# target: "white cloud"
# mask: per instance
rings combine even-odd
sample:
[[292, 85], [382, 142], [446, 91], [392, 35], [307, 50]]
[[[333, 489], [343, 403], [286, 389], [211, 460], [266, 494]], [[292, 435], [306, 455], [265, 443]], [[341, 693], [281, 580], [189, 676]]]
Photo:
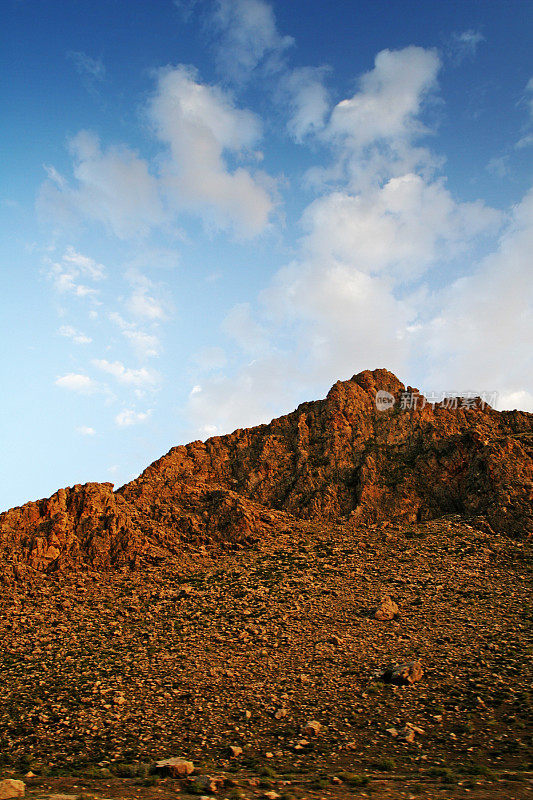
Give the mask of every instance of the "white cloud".
[[424, 99], [435, 86], [440, 63], [437, 52], [419, 47], [411, 46], [399, 51], [383, 50], [376, 56], [374, 68], [360, 78], [360, 91], [353, 96], [338, 103], [332, 112], [328, 133], [332, 137], [339, 137], [350, 142], [353, 147], [362, 148], [374, 142], [408, 139], [425, 131], [418, 118]]
[[216, 374], [193, 388], [189, 396], [188, 412], [198, 434], [203, 437], [219, 434], [269, 421], [281, 409], [288, 410], [293, 407], [298, 396], [295, 385], [302, 376], [297, 374], [292, 363], [279, 354], [259, 361], [249, 363], [235, 374], [227, 375]]
[[[117, 312], [110, 312], [107, 317], [120, 329], [122, 334], [128, 341], [139, 358], [144, 360], [150, 358], [159, 356], [160, 352], [160, 345], [159, 338], [153, 333], [148, 333], [145, 331], [139, 330], [136, 324], [125, 319]], [[144, 297], [142, 309], [146, 309], [146, 303], [152, 303], [148, 307], [152, 312], [152, 320], [156, 319], [160, 319], [164, 316], [162, 308], [151, 298]], [[139, 309], [135, 307], [138, 301], [139, 295], [134, 295], [129, 298], [127, 305], [133, 306], [133, 312], [137, 311], [136, 316], [146, 316], [138, 313]], [[142, 277], [135, 273], [133, 279], [138, 281]], [[151, 284], [147, 278], [148, 283], [145, 288], [148, 289]], [[156, 313], [154, 318], [155, 309], [160, 309], [160, 313]], [[132, 275], [130, 274], [130, 283], [132, 279]]]
[[47, 259], [47, 274], [52, 281], [56, 290], [60, 293], [68, 293], [78, 297], [90, 297], [95, 299], [99, 291], [80, 280], [89, 280], [95, 282], [102, 280], [105, 276], [105, 268], [94, 260], [76, 251], [73, 247], [68, 246], [61, 260], [54, 262]]
[[143, 317], [152, 320], [165, 319], [165, 313], [161, 303], [152, 296], [145, 289], [139, 288], [134, 290], [127, 302], [127, 306], [131, 314], [137, 317]]
[[409, 173], [389, 180], [381, 187], [358, 194], [338, 191], [324, 196], [313, 202], [305, 211], [302, 221], [307, 234], [303, 244], [307, 260], [326, 262], [334, 259], [369, 274], [388, 270], [397, 282], [404, 278], [417, 276], [440, 259], [455, 255], [477, 236], [499, 225], [500, 214], [480, 203], [457, 203], [441, 181], [427, 182], [419, 175]]
[[104, 266], [98, 263], [91, 258], [77, 252], [72, 246], [68, 246], [63, 257], [63, 262], [75, 269], [80, 273], [86, 275], [93, 280], [97, 281], [104, 278], [106, 271]]
[[269, 72], [277, 71], [281, 66], [284, 52], [295, 43], [291, 36], [283, 36], [278, 32], [272, 7], [262, 0], [218, 0], [213, 18], [214, 25], [219, 34], [217, 50], [217, 59], [219, 67], [225, 76], [239, 83], [244, 82], [253, 70], [261, 64]]
[[160, 345], [158, 337], [153, 334], [149, 334], [145, 332], [137, 330], [124, 330], [123, 334], [128, 340], [134, 349], [139, 358], [144, 359], [158, 356], [160, 351]]
[[150, 105], [150, 115], [158, 137], [170, 147], [170, 157], [162, 167], [162, 182], [173, 205], [180, 209], [190, 210], [202, 215], [211, 223], [223, 228], [233, 227], [241, 237], [252, 236], [262, 231], [267, 224], [273, 208], [273, 202], [265, 185], [267, 176], [252, 173], [240, 166], [231, 171], [225, 159], [225, 152], [241, 158], [255, 146], [261, 134], [261, 124], [253, 112], [236, 108], [230, 96], [217, 88], [200, 83], [194, 70], [182, 66], [160, 71], [157, 90]]
[[149, 410], [145, 412], [136, 412], [130, 409], [125, 409], [115, 416], [115, 421], [119, 427], [129, 427], [146, 421], [151, 416], [152, 410]]
[[329, 94], [324, 84], [325, 76], [329, 70], [325, 68], [304, 67], [291, 70], [282, 82], [280, 89], [280, 98], [284, 101], [289, 101], [290, 115], [287, 124], [288, 133], [299, 143], [308, 135], [319, 131], [324, 128], [326, 116], [329, 111]]
[[66, 180], [53, 168], [46, 168], [50, 179], [42, 185], [38, 200], [38, 207], [42, 214], [55, 222], [59, 221], [67, 225], [77, 218], [92, 220], [106, 225], [120, 238], [145, 236], [153, 226], [162, 224], [165, 218], [156, 178], [150, 174], [147, 162], [126, 146], [111, 146], [105, 150], [101, 149], [98, 138], [90, 131], [81, 131], [69, 142], [73, 160], [74, 186], [69, 186]]
[[120, 361], [109, 362], [107, 359], [93, 359], [92, 363], [99, 369], [113, 376], [118, 382], [129, 385], [142, 387], [143, 386], [152, 386], [158, 383], [159, 377], [157, 373], [144, 367], [138, 369], [128, 368]]
[[74, 392], [86, 394], [91, 393], [96, 389], [96, 383], [91, 378], [86, 375], [78, 373], [69, 373], [56, 379], [55, 384], [57, 386]]
[[222, 325], [222, 330], [240, 346], [245, 352], [254, 353], [260, 353], [264, 354], [268, 348], [268, 338], [267, 333], [257, 322], [253, 317], [249, 303], [242, 303], [234, 306], [226, 316]]
[[[384, 366], [403, 376], [416, 371], [428, 390], [450, 390], [456, 385], [474, 391], [499, 391], [507, 402], [529, 403], [528, 375], [533, 373], [530, 343], [533, 339], [530, 257], [533, 247], [533, 199], [527, 197], [514, 212], [512, 223], [506, 227], [497, 250], [470, 275], [450, 286], [431, 290], [430, 271], [443, 269], [436, 284], [446, 284], [446, 270], [474, 260], [481, 239], [483, 248], [495, 238], [504, 221], [503, 214], [479, 202], [463, 203], [454, 198], [443, 179], [433, 177], [439, 160], [418, 146], [417, 139], [429, 132], [421, 120], [425, 102], [435, 86], [440, 61], [434, 52], [410, 47], [398, 52], [385, 51], [377, 56], [374, 69], [361, 80], [359, 93], [337, 106], [319, 138], [335, 151], [337, 190], [324, 192], [302, 215], [303, 236], [294, 261], [279, 271], [261, 296], [258, 310], [245, 303], [235, 307], [225, 320], [222, 328], [242, 348], [243, 364], [234, 374], [217, 374], [203, 380], [189, 396], [189, 410], [200, 434], [227, 431], [236, 425], [257, 424], [306, 396], [312, 397], [339, 378], [347, 378], [362, 368]], [[272, 410], [265, 398], [275, 397], [278, 406]]]
[[77, 331], [73, 326], [64, 325], [59, 328], [59, 334], [64, 337], [72, 339], [75, 343], [80, 344], [87, 344], [92, 342], [92, 338], [87, 336], [81, 332]]
[[436, 87], [440, 61], [436, 51], [412, 46], [398, 51], [384, 50], [377, 54], [374, 68], [360, 78], [358, 91], [350, 98], [342, 100], [334, 107], [329, 121], [321, 135], [322, 140], [336, 146], [338, 160], [330, 169], [316, 168], [310, 171], [308, 177], [312, 183], [331, 180], [338, 182], [347, 176], [352, 190], [364, 190], [393, 177], [400, 177], [407, 172], [417, 172], [426, 177], [434, 171], [440, 162], [427, 149], [413, 146], [415, 139], [429, 132], [419, 117]]
[[194, 354], [193, 359], [194, 363], [203, 371], [209, 371], [223, 368], [227, 363], [227, 357], [225, 351], [221, 348], [217, 346], [212, 347], [206, 347]]
[[533, 190], [531, 190], [515, 208], [511, 219], [499, 242], [497, 249], [483, 260], [472, 274], [461, 278], [435, 295], [432, 304], [433, 318], [423, 329], [421, 341], [431, 365], [426, 383], [437, 390], [459, 385], [470, 388], [474, 391], [498, 391], [502, 397], [522, 397], [526, 404], [533, 368], [531, 344], [533, 340], [533, 283], [531, 279], [531, 254], [533, 250]]
[[157, 288], [149, 278], [136, 270], [131, 269], [126, 276], [133, 289], [131, 294], [126, 302], [126, 306], [128, 310], [134, 317], [147, 319], [153, 321], [158, 321], [163, 320], [167, 317], [163, 303], [156, 295]]
[[533, 393], [523, 390], [518, 390], [500, 396], [497, 404], [498, 410], [515, 410], [515, 409], [533, 412]]
[[94, 436], [96, 432], [95, 429], [89, 426], [88, 426], [83, 425], [76, 428], [77, 432], [84, 436]]

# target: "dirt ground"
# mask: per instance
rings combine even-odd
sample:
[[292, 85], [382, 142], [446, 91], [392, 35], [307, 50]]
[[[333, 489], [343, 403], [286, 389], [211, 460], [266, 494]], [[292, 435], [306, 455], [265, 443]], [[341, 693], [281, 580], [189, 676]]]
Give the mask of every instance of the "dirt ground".
[[[22, 778], [32, 799], [64, 794], [86, 798], [168, 798], [193, 796], [289, 798], [526, 798], [532, 791], [531, 546], [466, 524], [456, 516], [407, 528], [389, 525], [363, 530], [296, 523], [293, 529], [250, 548], [196, 553], [134, 572], [82, 573], [36, 579], [34, 583], [3, 587], [0, 599], [0, 748], [1, 778]], [[152, 774], [154, 761], [175, 756], [192, 760], [196, 769], [189, 779], [177, 780]], [[419, 661], [425, 674], [412, 685], [397, 686], [382, 679], [387, 669]], [[396, 618], [375, 620], [373, 610], [385, 595], [399, 606]], [[205, 777], [224, 776], [211, 791]]]

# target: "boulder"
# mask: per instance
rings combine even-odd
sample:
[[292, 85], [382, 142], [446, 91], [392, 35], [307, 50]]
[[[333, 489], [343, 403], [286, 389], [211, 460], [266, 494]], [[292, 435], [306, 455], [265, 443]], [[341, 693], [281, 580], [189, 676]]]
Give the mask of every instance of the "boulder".
[[194, 766], [193, 762], [187, 760], [179, 757], [174, 757], [167, 759], [158, 761], [155, 765], [155, 771], [174, 778], [188, 777], [194, 770]]
[[399, 609], [396, 603], [392, 600], [390, 596], [385, 596], [380, 602], [377, 607], [373, 610], [372, 615], [374, 619], [382, 621], [392, 620], [398, 616]]
[[12, 798], [22, 798], [25, 794], [25, 783], [19, 780], [10, 779], [0, 780], [0, 800], [9, 800]]

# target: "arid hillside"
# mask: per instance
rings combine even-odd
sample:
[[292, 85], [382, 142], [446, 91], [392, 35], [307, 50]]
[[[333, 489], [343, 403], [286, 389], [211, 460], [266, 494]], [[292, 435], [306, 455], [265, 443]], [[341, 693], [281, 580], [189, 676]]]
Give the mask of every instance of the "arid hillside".
[[[482, 527], [520, 538], [533, 533], [533, 415], [523, 412], [497, 412], [480, 399], [464, 399], [432, 404], [386, 370], [364, 371], [346, 382], [336, 382], [324, 400], [304, 403], [293, 412], [264, 425], [176, 447], [145, 470], [137, 479], [114, 492], [112, 483], [88, 484], [60, 490], [51, 497], [0, 514], [0, 542], [4, 579], [31, 570], [55, 570], [83, 564], [100, 569], [163, 559], [189, 545], [231, 548], [253, 542], [270, 531], [285, 530], [293, 518], [337, 522], [355, 527], [383, 521], [422, 522], [454, 512]], [[377, 392], [387, 392], [396, 401], [383, 411], [376, 406]]]

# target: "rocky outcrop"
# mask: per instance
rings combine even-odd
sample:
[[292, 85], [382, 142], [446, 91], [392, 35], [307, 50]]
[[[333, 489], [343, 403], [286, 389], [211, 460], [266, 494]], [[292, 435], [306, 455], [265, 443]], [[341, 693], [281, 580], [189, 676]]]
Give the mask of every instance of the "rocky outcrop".
[[[523, 412], [498, 412], [486, 405], [469, 402], [432, 406], [420, 395], [415, 406], [404, 402], [407, 393], [417, 393], [386, 370], [364, 371], [348, 381], [335, 383], [325, 400], [301, 404], [294, 412], [257, 427], [177, 447], [147, 468], [138, 478], [115, 492], [110, 483], [90, 484], [60, 490], [51, 497], [0, 514], [0, 547], [7, 576], [26, 565], [39, 570], [86, 564], [98, 569], [139, 564], [142, 559], [159, 559], [182, 550], [185, 545], [243, 546], [256, 538], [288, 526], [292, 518], [348, 521], [355, 526], [372, 524], [389, 519], [416, 522], [454, 513], [487, 520], [484, 524], [516, 537], [533, 533], [533, 415]], [[376, 407], [377, 391], [386, 392], [394, 399], [383, 411]]]

